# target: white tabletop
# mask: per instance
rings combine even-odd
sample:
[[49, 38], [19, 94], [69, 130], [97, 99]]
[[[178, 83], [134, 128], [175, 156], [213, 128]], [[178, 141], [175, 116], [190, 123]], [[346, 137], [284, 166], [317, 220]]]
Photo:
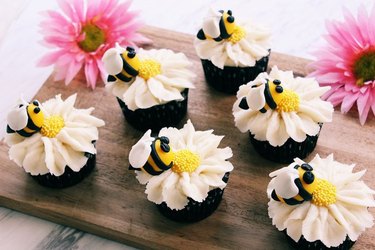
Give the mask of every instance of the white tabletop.
[[[325, 26], [325, 19], [343, 19], [342, 12], [343, 6], [355, 13], [359, 5], [363, 4], [369, 11], [372, 7], [374, 0], [314, 0], [269, 0], [265, 1], [255, 0], [235, 0], [231, 1], [217, 0], [191, 0], [187, 1], [165, 0], [154, 1], [150, 0], [133, 0], [132, 9], [141, 11], [141, 18], [146, 24], [191, 34], [196, 34], [202, 19], [211, 5], [216, 9], [231, 9], [236, 17], [240, 19], [250, 19], [271, 29], [272, 33], [272, 50], [301, 57], [313, 59], [311, 53], [322, 41], [322, 35], [326, 33]], [[26, 99], [31, 99], [52, 72], [52, 67], [41, 68], [35, 67], [36, 61], [48, 50], [39, 44], [42, 36], [38, 32], [38, 25], [42, 17], [40, 11], [48, 9], [57, 9], [57, 4], [52, 0], [35, 1], [27, 0], [0, 0], [0, 93], [0, 129], [0, 139], [4, 136], [6, 123], [5, 119], [7, 111], [22, 93]], [[79, 231], [0, 207], [0, 249], [129, 249], [127, 246]]]

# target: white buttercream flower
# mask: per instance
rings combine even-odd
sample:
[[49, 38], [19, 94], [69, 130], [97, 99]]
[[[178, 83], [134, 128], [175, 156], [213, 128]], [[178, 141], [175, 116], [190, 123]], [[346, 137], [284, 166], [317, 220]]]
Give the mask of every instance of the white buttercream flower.
[[[301, 142], [305, 140], [307, 135], [314, 136], [319, 133], [320, 129], [319, 123], [332, 121], [333, 108], [331, 103], [319, 99], [330, 87], [320, 87], [317, 81], [312, 78], [304, 78], [300, 77], [294, 78], [292, 71], [284, 71], [278, 70], [277, 66], [274, 66], [269, 74], [265, 73], [260, 73], [255, 80], [245, 85], [242, 85], [237, 93], [237, 99], [233, 107], [233, 112], [235, 120], [235, 124], [242, 133], [249, 131], [254, 135], [255, 139], [262, 141], [267, 141], [273, 146], [281, 146], [290, 138], [297, 142]], [[283, 95], [287, 97], [290, 102], [281, 103], [277, 109], [269, 109], [264, 113], [259, 110], [261, 101], [264, 100], [264, 93], [258, 90], [263, 86], [265, 79], [269, 79], [271, 82], [276, 79], [281, 81], [284, 91]], [[247, 109], [240, 108], [240, 104], [243, 98], [246, 98], [249, 108]], [[255, 110], [250, 107], [257, 107]], [[255, 85], [260, 87], [253, 88]], [[259, 98], [255, 97], [257, 93]]]
[[96, 154], [96, 149], [92, 142], [98, 140], [98, 127], [105, 125], [104, 121], [90, 115], [95, 108], [83, 109], [77, 109], [73, 107], [76, 99], [76, 93], [63, 101], [60, 94], [40, 105], [45, 117], [41, 131], [36, 133], [29, 137], [24, 137], [16, 133], [7, 134], [5, 140], [10, 147], [9, 154], [10, 159], [16, 162], [16, 164], [24, 168], [24, 170], [32, 175], [41, 175], [49, 173], [58, 177], [63, 174], [67, 165], [73, 170], [77, 172], [87, 163], [87, 158], [84, 153]]
[[113, 94], [125, 102], [128, 108], [133, 111], [137, 109], [146, 109], [156, 105], [163, 104], [176, 100], [180, 101], [184, 99], [180, 92], [187, 88], [195, 88], [192, 82], [196, 75], [191, 70], [192, 64], [183, 53], [174, 53], [173, 51], [166, 49], [154, 50], [156, 49], [148, 50], [138, 49], [137, 54], [141, 62], [141, 66], [139, 73], [131, 83], [126, 83], [119, 81], [106, 84], [106, 88]]
[[[305, 201], [301, 204], [295, 205], [290, 205], [271, 199], [268, 204], [268, 211], [274, 225], [281, 231], [286, 229], [286, 233], [297, 243], [302, 235], [307, 241], [312, 242], [319, 240], [327, 247], [335, 247], [339, 245], [349, 236], [350, 240], [356, 241], [360, 234], [373, 225], [373, 217], [367, 208], [375, 206], [373, 197], [375, 191], [369, 188], [364, 182], [359, 179], [364, 175], [365, 170], [359, 172], [353, 173], [354, 165], [347, 165], [334, 161], [332, 153], [326, 158], [322, 158], [318, 155], [309, 163], [313, 168], [314, 173], [316, 177], [323, 180], [327, 183], [317, 197], [313, 197], [312, 201]], [[277, 185], [274, 177], [269, 184], [267, 190], [269, 197]], [[296, 164], [300, 165], [305, 162], [297, 158], [291, 165], [291, 169]], [[324, 196], [328, 194], [329, 198]]]
[[[151, 175], [144, 171], [136, 171], [137, 178], [141, 184], [146, 184], [146, 193], [149, 200], [157, 204], [160, 204], [165, 201], [169, 208], [179, 210], [183, 209], [189, 202], [188, 197], [200, 203], [205, 200], [209, 191], [216, 188], [225, 189], [226, 183], [222, 180], [226, 172], [233, 171], [233, 166], [228, 160], [232, 155], [232, 151], [229, 147], [223, 148], [218, 148], [223, 136], [217, 136], [212, 134], [213, 130], [201, 131], [196, 131], [192, 124], [189, 120], [182, 129], [170, 128], [163, 128], [159, 133], [159, 137], [164, 136], [169, 138], [169, 144], [175, 155], [172, 168], [168, 169], [159, 175]], [[149, 135], [147, 135], [144, 139], [149, 141]], [[143, 144], [138, 142], [136, 145]], [[132, 163], [134, 160], [129, 159]], [[134, 149], [140, 148], [138, 146]]]

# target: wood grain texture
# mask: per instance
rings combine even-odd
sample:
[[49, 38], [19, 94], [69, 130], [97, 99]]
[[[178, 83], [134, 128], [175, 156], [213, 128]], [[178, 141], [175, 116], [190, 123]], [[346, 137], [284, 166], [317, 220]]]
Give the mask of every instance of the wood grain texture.
[[[67, 87], [61, 82], [53, 82], [50, 77], [35, 97], [42, 101], [46, 100], [59, 93], [65, 98], [78, 91], [78, 96], [76, 106], [82, 108], [95, 107], [94, 115], [106, 121], [106, 126], [100, 129], [100, 138], [97, 142], [98, 153], [96, 169], [78, 185], [60, 190], [51, 189], [40, 186], [21, 169], [8, 159], [8, 147], [2, 142], [0, 146], [0, 172], [0, 205], [62, 224], [70, 226], [133, 246], [166, 249], [200, 248], [204, 249], [241, 248], [266, 249], [287, 249], [288, 245], [284, 235], [273, 226], [267, 214], [267, 204], [266, 187], [269, 181], [268, 173], [284, 165], [270, 162], [260, 157], [253, 149], [249, 142], [248, 134], [242, 134], [234, 125], [231, 109], [236, 97], [217, 92], [206, 85], [200, 63], [192, 45], [193, 36], [155, 28], [147, 27], [142, 32], [152, 39], [154, 48], [169, 48], [177, 52], [182, 50], [194, 63], [192, 70], [197, 73], [196, 88], [190, 91], [189, 96], [188, 114], [180, 124], [180, 128], [190, 118], [198, 130], [214, 129], [216, 135], [225, 135], [221, 147], [230, 146], [235, 154], [231, 160], [235, 168], [231, 175], [221, 203], [217, 211], [205, 220], [191, 224], [177, 223], [164, 218], [157, 210], [154, 204], [148, 201], [144, 193], [145, 187], [139, 184], [133, 172], [127, 170], [128, 164], [128, 154], [131, 147], [143, 134], [126, 123], [115, 98], [100, 85], [93, 91], [85, 87], [84, 79], [82, 74]], [[331, 153], [335, 154], [336, 159], [345, 163], [357, 163], [357, 170], [368, 169], [364, 179], [371, 188], [375, 189], [375, 157], [374, 118], [364, 126], [360, 126], [355, 111], [345, 116], [335, 112], [333, 123], [324, 124], [316, 150], [307, 160], [312, 159], [316, 152], [324, 157]], [[306, 75], [306, 60], [272, 52], [270, 66], [277, 65], [284, 70], [293, 70], [299, 75]], [[375, 249], [375, 229], [373, 228], [364, 233], [356, 243], [354, 249]]]

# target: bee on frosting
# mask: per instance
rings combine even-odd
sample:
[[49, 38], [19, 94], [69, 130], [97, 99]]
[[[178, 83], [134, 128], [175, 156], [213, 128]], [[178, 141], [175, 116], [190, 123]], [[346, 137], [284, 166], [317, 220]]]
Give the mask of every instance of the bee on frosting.
[[212, 39], [218, 42], [224, 39], [228, 39], [233, 33], [235, 29], [236, 25], [235, 23], [235, 19], [232, 15], [231, 9], [226, 12], [222, 10], [218, 11], [211, 10], [208, 17], [204, 20], [202, 30], [201, 28], [197, 34], [197, 38], [201, 40]]
[[140, 61], [138, 57], [134, 48], [130, 47], [126, 47], [126, 49], [122, 48], [116, 43], [116, 48], [112, 48], [107, 50], [104, 54], [102, 59], [105, 70], [109, 73], [107, 80], [109, 82], [114, 82], [118, 80], [125, 82], [130, 82], [138, 75], [140, 66]]
[[266, 113], [268, 109], [287, 112], [297, 111], [299, 107], [299, 96], [294, 92], [290, 90], [285, 89], [282, 85], [280, 80], [276, 79], [272, 80], [266, 79], [262, 79], [256, 83], [251, 86], [251, 89], [246, 97], [243, 97], [239, 104], [239, 108], [246, 110], [250, 108], [253, 110], [258, 110], [263, 113]]
[[148, 130], [144, 135], [132, 148], [129, 154], [129, 160], [130, 164], [129, 169], [132, 170], [144, 171], [151, 175], [159, 175], [173, 166], [174, 153], [169, 145], [169, 140], [167, 137], [163, 136], [155, 138], [151, 137], [151, 130]]
[[31, 103], [26, 102], [25, 100], [21, 99], [16, 107], [8, 113], [7, 118], [7, 133], [17, 133], [24, 137], [29, 137], [35, 133], [41, 130], [41, 128], [44, 122], [44, 114], [40, 107], [40, 103], [36, 100]]
[[308, 163], [304, 163], [299, 165], [285, 167], [271, 173], [270, 175], [273, 179], [275, 189], [271, 193], [271, 198], [277, 201], [285, 203], [289, 205], [295, 205], [303, 203], [305, 201], [309, 201], [313, 199], [313, 192], [317, 189], [318, 185], [318, 180], [313, 173], [313, 169]]

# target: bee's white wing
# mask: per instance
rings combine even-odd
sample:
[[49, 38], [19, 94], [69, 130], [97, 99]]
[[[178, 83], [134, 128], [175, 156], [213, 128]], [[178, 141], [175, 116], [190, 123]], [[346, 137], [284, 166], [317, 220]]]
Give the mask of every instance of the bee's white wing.
[[263, 108], [265, 106], [266, 102], [264, 94], [265, 85], [263, 84], [259, 85], [261, 86], [251, 88], [247, 96], [246, 95], [246, 100], [248, 104], [249, 107], [253, 110], [259, 110]]
[[123, 62], [120, 54], [118, 50], [119, 49], [113, 48], [109, 49], [104, 53], [102, 60], [103, 62], [103, 65], [108, 74], [113, 75], [115, 75], [121, 72], [123, 67]]
[[215, 38], [219, 36], [220, 35], [220, 31], [219, 24], [221, 16], [222, 16], [221, 13], [212, 9], [210, 9], [208, 14], [206, 18], [204, 19], [203, 23], [202, 28], [205, 34], [213, 38]]
[[15, 131], [20, 130], [26, 127], [28, 122], [28, 117], [26, 109], [27, 105], [23, 105], [22, 107], [16, 107], [8, 113], [7, 118], [7, 123], [11, 129]]
[[154, 139], [151, 135], [151, 130], [148, 130], [138, 142], [134, 145], [133, 145], [131, 150], [129, 154], [129, 161], [130, 165], [134, 168], [142, 168], [147, 161], [148, 158], [151, 152], [151, 146], [150, 146]]
[[297, 170], [292, 167], [285, 167], [281, 169], [270, 174], [271, 177], [275, 176], [273, 183], [274, 183], [274, 187], [276, 194], [282, 197], [287, 199], [296, 196], [299, 192], [298, 187], [295, 185], [294, 180], [299, 177], [298, 172], [298, 170]]

